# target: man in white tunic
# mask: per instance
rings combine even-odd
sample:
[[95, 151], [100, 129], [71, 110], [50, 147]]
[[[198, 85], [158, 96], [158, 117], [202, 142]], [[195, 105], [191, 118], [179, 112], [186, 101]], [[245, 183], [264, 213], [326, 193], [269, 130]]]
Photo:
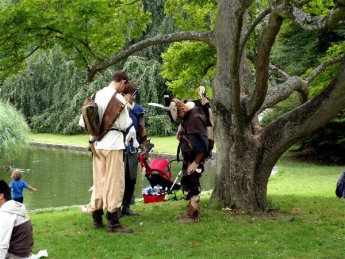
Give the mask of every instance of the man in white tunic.
[[[134, 231], [124, 227], [119, 223], [118, 211], [121, 207], [124, 192], [125, 182], [123, 153], [124, 147], [124, 139], [123, 132], [131, 125], [132, 121], [129, 116], [128, 109], [124, 108], [121, 112], [109, 131], [105, 135], [101, 140], [94, 143], [97, 155], [93, 156], [93, 191], [90, 205], [92, 212], [94, 227], [97, 228], [103, 227], [102, 217], [104, 209], [107, 211], [108, 229], [109, 232], [119, 232], [130, 233]], [[126, 73], [122, 71], [118, 71], [113, 75], [111, 83], [96, 93], [95, 101], [98, 106], [99, 119], [102, 121], [105, 109], [115, 92], [118, 93], [115, 97], [125, 105], [125, 99], [121, 94], [128, 81], [128, 77]]]

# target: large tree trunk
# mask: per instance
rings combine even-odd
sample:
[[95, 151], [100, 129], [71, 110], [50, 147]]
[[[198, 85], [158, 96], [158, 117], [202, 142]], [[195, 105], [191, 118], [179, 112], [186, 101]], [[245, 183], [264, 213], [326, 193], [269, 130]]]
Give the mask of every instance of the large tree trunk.
[[[267, 202], [266, 197], [268, 180], [275, 161], [262, 159], [262, 145], [255, 135], [250, 130], [246, 131], [246, 137], [236, 140], [228, 133], [237, 131], [235, 129], [229, 130], [231, 126], [228, 120], [222, 116], [217, 116], [217, 125], [216, 136], [218, 136], [217, 147], [217, 175], [215, 188], [212, 195], [212, 199], [220, 205], [243, 210], [258, 211], [265, 211], [267, 208]], [[220, 136], [228, 136], [224, 138], [219, 139]]]
[[240, 53], [241, 45], [241, 39], [243, 39], [244, 27], [245, 21], [244, 21], [247, 5], [246, 1], [235, 0], [233, 1], [219, 1], [217, 20], [215, 30], [215, 37], [217, 40], [217, 72], [213, 84], [215, 90], [214, 101], [216, 120], [217, 158], [217, 174], [216, 185], [212, 197], [213, 200], [224, 206], [229, 206], [233, 208], [255, 211], [264, 211], [266, 208], [266, 189], [269, 173], [264, 174], [262, 173], [257, 174], [257, 170], [268, 172], [274, 166], [261, 166], [260, 161], [261, 144], [253, 128], [253, 123], [244, 121], [240, 103], [243, 92], [249, 88], [245, 84], [249, 81], [244, 77], [247, 73], [243, 73], [245, 64], [241, 58], [243, 53]]

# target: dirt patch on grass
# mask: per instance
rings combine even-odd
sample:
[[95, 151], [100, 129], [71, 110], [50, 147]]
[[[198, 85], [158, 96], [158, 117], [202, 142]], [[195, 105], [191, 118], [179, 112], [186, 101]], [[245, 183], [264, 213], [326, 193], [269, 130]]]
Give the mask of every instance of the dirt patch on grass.
[[226, 208], [222, 210], [224, 211], [230, 215], [232, 217], [244, 217], [249, 218], [247, 217], [254, 218], [266, 219], [271, 220], [289, 220], [294, 217], [293, 215], [281, 212], [281, 211], [274, 209], [269, 209], [265, 212], [249, 212], [238, 210], [230, 209]]

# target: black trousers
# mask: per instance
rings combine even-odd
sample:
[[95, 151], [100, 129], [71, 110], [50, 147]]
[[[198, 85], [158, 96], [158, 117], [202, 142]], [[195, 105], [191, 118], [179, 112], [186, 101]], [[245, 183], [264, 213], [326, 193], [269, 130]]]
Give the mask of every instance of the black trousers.
[[131, 200], [134, 193], [136, 181], [136, 177], [135, 179], [131, 179], [131, 176], [129, 170], [128, 164], [126, 164], [125, 173], [125, 188], [123, 200], [122, 205], [129, 208], [130, 206]]
[[13, 200], [19, 202], [19, 203], [23, 203], [23, 198], [24, 200], [23, 196], [18, 198], [13, 198]]
[[201, 161], [198, 167], [201, 171], [201, 173], [194, 172], [189, 175], [186, 171], [188, 167], [188, 165], [194, 161], [196, 154], [195, 154], [191, 152], [183, 152], [183, 162], [182, 169], [184, 173], [183, 172], [183, 176], [181, 179], [181, 183], [183, 191], [188, 193], [188, 195], [184, 197], [186, 198], [184, 199], [189, 200], [192, 196], [196, 196], [200, 194], [201, 190], [200, 179], [201, 175], [204, 170], [203, 161]]

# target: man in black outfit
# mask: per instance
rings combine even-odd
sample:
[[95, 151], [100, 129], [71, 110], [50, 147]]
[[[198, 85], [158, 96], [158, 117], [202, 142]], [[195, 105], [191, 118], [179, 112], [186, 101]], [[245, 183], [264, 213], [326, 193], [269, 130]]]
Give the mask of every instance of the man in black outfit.
[[199, 203], [201, 190], [200, 181], [201, 174], [205, 170], [203, 165], [208, 151], [208, 142], [206, 118], [200, 106], [196, 106], [194, 102], [188, 102], [184, 103], [177, 99], [172, 100], [177, 109], [177, 119], [181, 119], [181, 125], [176, 136], [180, 142], [180, 146], [183, 158], [183, 170], [184, 174], [181, 180], [182, 187], [185, 200], [189, 201], [187, 209], [187, 213], [176, 218], [182, 223], [188, 223], [199, 222], [200, 214], [200, 208]]

